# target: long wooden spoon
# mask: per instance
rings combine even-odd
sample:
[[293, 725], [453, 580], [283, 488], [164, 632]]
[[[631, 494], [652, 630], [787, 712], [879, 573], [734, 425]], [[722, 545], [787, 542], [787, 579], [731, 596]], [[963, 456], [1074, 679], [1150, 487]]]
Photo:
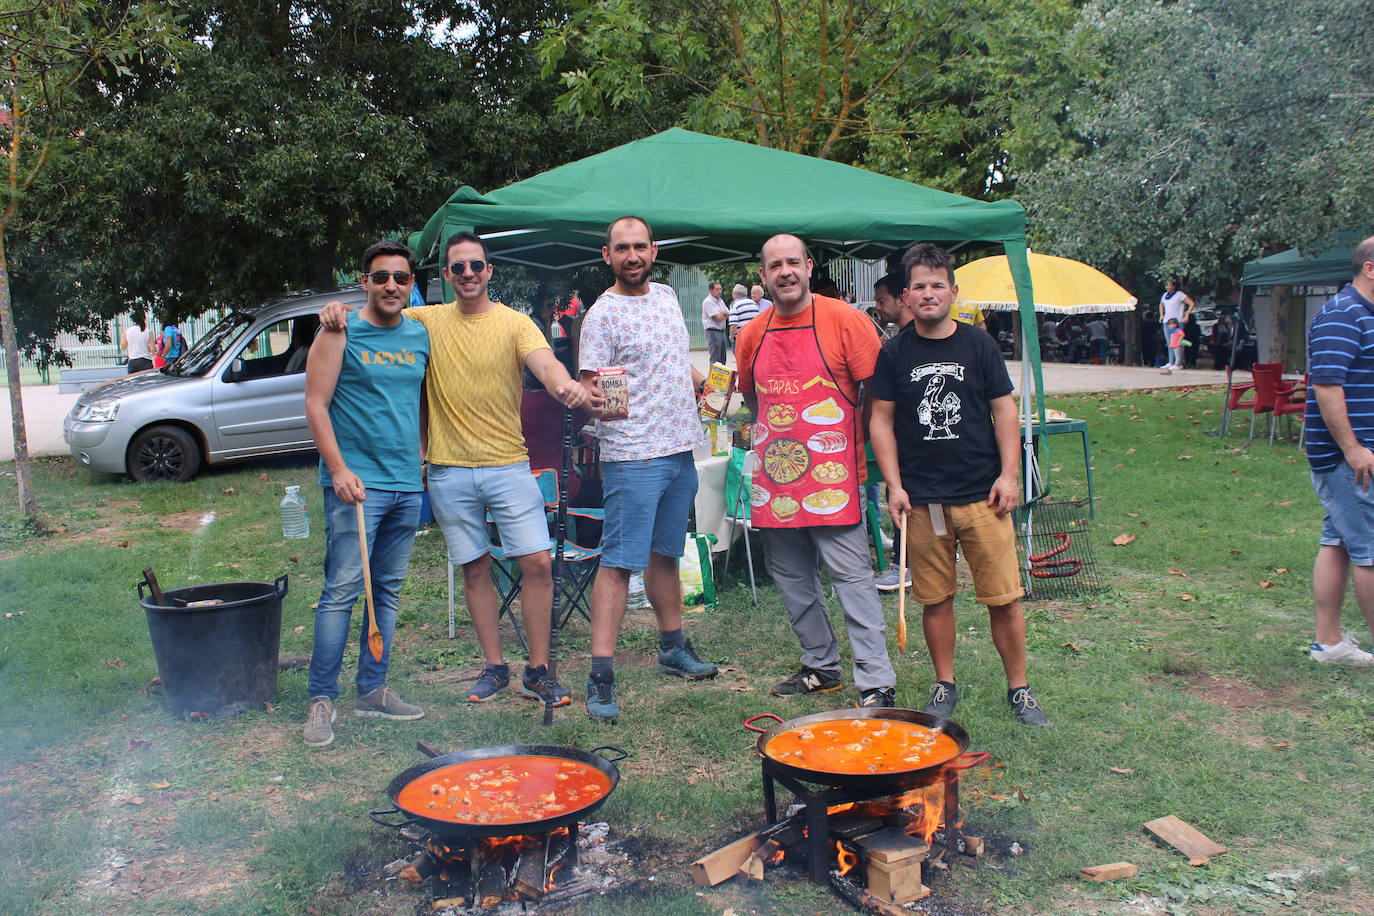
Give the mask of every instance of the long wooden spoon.
[[356, 509], [361, 559], [363, 575], [367, 618], [368, 646], [374, 660], [381, 662], [384, 649], [384, 641], [376, 622], [366, 532], [365, 516], [363, 506], [361, 502], [355, 504]]
[[906, 595], [907, 537], [907, 524], [908, 512], [903, 512], [900, 517], [900, 533], [898, 582], [899, 586], [898, 607], [898, 625], [897, 636], [899, 651], [905, 652], [907, 644]]

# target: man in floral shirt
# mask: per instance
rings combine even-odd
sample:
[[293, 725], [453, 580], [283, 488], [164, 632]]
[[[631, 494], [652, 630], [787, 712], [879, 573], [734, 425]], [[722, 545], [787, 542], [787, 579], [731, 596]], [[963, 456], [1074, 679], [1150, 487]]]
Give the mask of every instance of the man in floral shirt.
[[657, 618], [660, 647], [657, 665], [662, 672], [692, 680], [716, 676], [716, 666], [701, 661], [682, 633], [681, 588], [677, 564], [682, 555], [697, 482], [692, 451], [703, 436], [693, 391], [704, 381], [688, 359], [688, 334], [676, 294], [669, 286], [649, 282], [657, 251], [647, 222], [629, 215], [611, 223], [602, 253], [616, 280], [587, 313], [580, 338], [580, 367], [583, 383], [594, 388], [598, 368], [624, 367], [628, 384], [628, 418], [598, 421], [605, 514], [600, 568], [592, 590], [592, 666], [588, 682], [586, 708], [592, 719], [614, 722], [618, 717], [613, 664], [617, 638], [624, 620], [630, 573], [643, 569], [646, 591]]

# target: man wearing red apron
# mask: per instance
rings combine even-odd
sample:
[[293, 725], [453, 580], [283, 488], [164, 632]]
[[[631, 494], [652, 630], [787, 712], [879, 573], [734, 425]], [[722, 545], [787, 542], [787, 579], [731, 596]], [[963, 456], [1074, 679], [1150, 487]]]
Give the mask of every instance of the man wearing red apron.
[[874, 587], [867, 535], [862, 525], [861, 490], [865, 468], [860, 385], [872, 376], [879, 349], [877, 334], [866, 316], [838, 300], [811, 294], [809, 282], [813, 266], [802, 240], [792, 235], [778, 235], [764, 244], [759, 272], [773, 294], [773, 303], [739, 334], [736, 349], [740, 389], [756, 420], [753, 443], [760, 460], [751, 491], [752, 525], [763, 530], [767, 567], [778, 588], [803, 650], [800, 670], [773, 688], [774, 695], [785, 696], [834, 690], [842, 686], [838, 641], [831, 626], [818, 561], [824, 561], [845, 615], [854, 659], [854, 679], [863, 706], [882, 707], [895, 704], [895, 674], [888, 656], [882, 607]]

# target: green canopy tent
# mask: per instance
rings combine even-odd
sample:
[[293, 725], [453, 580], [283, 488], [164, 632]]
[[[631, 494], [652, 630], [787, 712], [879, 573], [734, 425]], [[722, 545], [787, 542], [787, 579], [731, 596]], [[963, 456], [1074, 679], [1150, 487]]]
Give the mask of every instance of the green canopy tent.
[[[466, 186], [459, 189], [408, 242], [425, 265], [438, 264], [446, 238], [461, 230], [476, 231], [485, 240], [494, 261], [557, 269], [599, 263], [606, 225], [618, 217], [633, 213], [652, 224], [663, 262], [690, 265], [755, 259], [764, 241], [778, 232], [794, 233], [824, 255], [875, 259], [920, 239], [956, 248], [971, 242], [1000, 243], [1008, 256], [1023, 324], [1025, 365], [1022, 393], [1035, 392], [1037, 409], [1043, 422], [1043, 388], [1026, 241], [1024, 208], [1013, 201], [983, 202], [927, 188], [839, 163], [674, 128], [562, 166], [486, 194]], [[1035, 468], [1031, 442], [1031, 398], [1022, 396], [1028, 467]]]
[[1336, 234], [1324, 244], [1318, 255], [1305, 257], [1295, 248], [1245, 263], [1241, 282], [1242, 286], [1310, 285], [1342, 285], [1350, 280], [1351, 272], [1351, 260], [1356, 246], [1364, 236], [1354, 232]]

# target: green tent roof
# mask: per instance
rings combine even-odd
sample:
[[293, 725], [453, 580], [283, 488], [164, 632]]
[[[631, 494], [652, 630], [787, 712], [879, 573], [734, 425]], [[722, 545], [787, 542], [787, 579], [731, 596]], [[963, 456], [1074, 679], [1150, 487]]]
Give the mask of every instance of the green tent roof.
[[1322, 252], [1314, 257], [1303, 257], [1296, 248], [1245, 263], [1241, 285], [1252, 286], [1295, 285], [1342, 285], [1351, 279], [1351, 262], [1355, 247], [1364, 236], [1353, 231], [1335, 235], [1323, 245]]
[[632, 213], [649, 220], [660, 246], [660, 263], [694, 264], [753, 259], [768, 236], [790, 231], [830, 254], [874, 258], [919, 239], [950, 244], [969, 241], [1025, 242], [1025, 218], [1022, 206], [1012, 201], [984, 202], [938, 191], [848, 165], [674, 128], [563, 166], [483, 195], [465, 185], [409, 241], [425, 263], [438, 263], [438, 245], [456, 230], [473, 229], [481, 234], [498, 261], [562, 269], [599, 261], [605, 227], [615, 218]]

